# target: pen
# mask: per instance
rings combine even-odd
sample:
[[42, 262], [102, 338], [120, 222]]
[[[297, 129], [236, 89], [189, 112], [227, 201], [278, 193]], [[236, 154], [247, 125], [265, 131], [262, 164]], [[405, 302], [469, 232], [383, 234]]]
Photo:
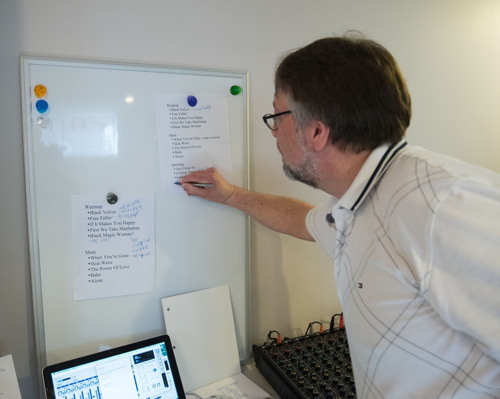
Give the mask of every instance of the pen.
[[[190, 184], [196, 187], [203, 188], [209, 188], [214, 187], [214, 184], [210, 183], [205, 183], [191, 182], [187, 182], [185, 183]], [[181, 185], [184, 183], [178, 182], [173, 183], [177, 185]]]

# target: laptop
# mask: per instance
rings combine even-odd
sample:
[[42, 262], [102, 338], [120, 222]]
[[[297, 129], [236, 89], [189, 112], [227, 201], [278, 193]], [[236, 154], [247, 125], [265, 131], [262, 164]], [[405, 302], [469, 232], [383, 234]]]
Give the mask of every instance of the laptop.
[[45, 389], [47, 399], [171, 399], [186, 399], [175, 359], [170, 339], [167, 335], [157, 337], [89, 355], [60, 363], [47, 366], [43, 370]]

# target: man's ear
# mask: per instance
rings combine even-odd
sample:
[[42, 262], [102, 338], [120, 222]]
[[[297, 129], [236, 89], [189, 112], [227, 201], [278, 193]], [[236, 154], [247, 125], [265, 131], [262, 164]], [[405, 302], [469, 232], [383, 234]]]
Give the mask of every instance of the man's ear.
[[308, 139], [310, 147], [313, 151], [319, 152], [323, 150], [330, 142], [330, 128], [320, 121], [315, 121], [309, 126], [308, 131]]

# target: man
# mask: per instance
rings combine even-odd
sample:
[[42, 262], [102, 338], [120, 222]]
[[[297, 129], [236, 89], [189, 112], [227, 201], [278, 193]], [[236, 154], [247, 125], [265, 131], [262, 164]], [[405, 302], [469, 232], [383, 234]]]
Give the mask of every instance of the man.
[[[408, 144], [403, 139], [411, 117], [411, 101], [405, 82], [392, 55], [381, 45], [363, 38], [322, 38], [288, 55], [279, 63], [275, 77], [274, 115], [264, 115], [264, 121], [273, 130], [287, 175], [330, 194], [331, 200], [318, 208], [294, 199], [248, 191], [230, 184], [213, 169], [192, 173], [181, 179], [186, 193], [237, 208], [274, 230], [319, 243], [334, 261], [335, 274], [349, 341], [358, 398], [500, 398], [500, 175]], [[213, 183], [213, 188], [197, 188], [188, 182]]]

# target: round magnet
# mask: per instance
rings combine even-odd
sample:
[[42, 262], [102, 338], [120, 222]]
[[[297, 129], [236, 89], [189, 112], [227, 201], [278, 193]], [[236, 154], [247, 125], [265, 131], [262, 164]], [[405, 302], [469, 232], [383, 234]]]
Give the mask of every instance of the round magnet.
[[51, 124], [51, 122], [49, 118], [43, 116], [39, 116], [37, 119], [37, 125], [44, 129], [46, 129], [50, 128]]
[[49, 107], [49, 105], [47, 101], [43, 100], [38, 100], [36, 103], [36, 108], [38, 112], [42, 114], [47, 112]]
[[34, 93], [37, 98], [43, 98], [45, 97], [47, 93], [47, 87], [41, 84], [39, 84], [34, 87]]
[[35, 86], [33, 90], [36, 97], [40, 98], [44, 98], [47, 94], [47, 90], [46, 86], [42, 84], [39, 84]]
[[187, 98], [187, 100], [188, 104], [192, 107], [196, 106], [198, 101], [197, 102], [197, 98], [195, 96], [189, 95]]
[[241, 94], [243, 90], [240, 86], [236, 85], [232, 85], [230, 89], [230, 93], [233, 95], [237, 95]]
[[106, 199], [109, 204], [115, 204], [118, 200], [118, 199], [117, 195], [111, 192], [110, 191], [107, 195]]

